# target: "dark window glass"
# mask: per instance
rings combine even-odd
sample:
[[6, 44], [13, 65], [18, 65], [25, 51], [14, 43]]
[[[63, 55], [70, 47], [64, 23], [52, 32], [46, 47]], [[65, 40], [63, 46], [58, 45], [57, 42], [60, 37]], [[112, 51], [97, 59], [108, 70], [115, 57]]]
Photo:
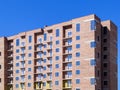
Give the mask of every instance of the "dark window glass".
[[44, 41], [48, 40], [47, 39], [47, 34], [45, 32], [44, 37]]
[[97, 37], [97, 41], [101, 40], [100, 39], [98, 35]]
[[16, 41], [16, 46], [19, 46], [20, 42], [20, 40], [18, 38]]
[[96, 20], [92, 20], [91, 23], [91, 30], [96, 30]]
[[33, 42], [32, 41], [32, 36], [29, 36], [29, 43]]
[[0, 55], [1, 57], [1, 53], [0, 51]]
[[108, 81], [104, 81], [104, 85], [108, 85]]
[[108, 65], [107, 64], [107, 63], [104, 63], [103, 65], [106, 69]]
[[104, 72], [104, 76], [107, 76], [108, 73], [106, 72]]
[[104, 49], [105, 52], [107, 49], [107, 47], [102, 48]]
[[107, 39], [104, 39], [103, 42], [106, 43], [107, 41]]
[[60, 30], [58, 29], [56, 29], [56, 37], [59, 37], [60, 35]]
[[106, 59], [107, 59], [107, 55], [104, 55], [103, 58]]
[[108, 31], [107, 27], [104, 27], [103, 34], [106, 35], [107, 33], [107, 29]]
[[76, 32], [79, 32], [80, 30], [80, 24], [78, 24], [80, 23], [76, 24]]

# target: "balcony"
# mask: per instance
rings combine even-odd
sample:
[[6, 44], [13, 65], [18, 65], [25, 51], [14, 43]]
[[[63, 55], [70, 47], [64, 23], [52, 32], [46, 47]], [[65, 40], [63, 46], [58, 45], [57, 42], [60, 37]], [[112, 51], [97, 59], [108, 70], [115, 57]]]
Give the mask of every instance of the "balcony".
[[13, 45], [9, 45], [11, 46], [8, 46], [8, 51], [11, 51], [9, 52], [13, 51]]
[[[21, 76], [25, 76], [25, 71], [21, 71]], [[23, 69], [22, 67], [21, 69]]]
[[9, 61], [8, 64], [11, 64], [9, 65], [13, 64], [13, 61]]
[[13, 58], [13, 54], [9, 55], [8, 54], [8, 58]]
[[38, 42], [34, 44], [36, 45], [34, 46], [44, 45], [43, 42]]
[[52, 64], [52, 60], [50, 60], [47, 64], [47, 66], [51, 66]]
[[20, 90], [25, 90], [25, 82], [21, 82], [20, 85]]
[[9, 68], [8, 67], [8, 71], [13, 71], [13, 67]]
[[13, 78], [13, 74], [11, 74], [7, 76], [9, 77], [7, 78]]
[[39, 75], [37, 74], [43, 75], [43, 71], [42, 73], [43, 70], [39, 70], [37, 68], [34, 74]]
[[49, 44], [52, 44], [52, 40], [48, 39], [50, 40], [47, 40], [48, 45]]
[[71, 80], [72, 78], [72, 71], [67, 71], [69, 72], [63, 72], [63, 78], [64, 82], [66, 80]]
[[36, 63], [35, 66], [36, 68], [41, 67], [43, 67], [43, 64], [41, 63]]
[[37, 77], [39, 76], [35, 77], [35, 82], [42, 82], [43, 77]]
[[47, 47], [47, 51], [51, 51], [52, 50], [52, 46], [48, 46], [50, 47]]
[[25, 68], [25, 63], [23, 66], [22, 64], [20, 68], [23, 69]]
[[65, 67], [63, 70], [63, 72], [68, 71], [72, 71], [72, 68], [70, 67]]
[[25, 42], [22, 42], [20, 46], [21, 48], [25, 48]]
[[46, 89], [48, 90], [52, 90], [52, 82], [50, 81], [48, 81], [46, 85]]
[[43, 90], [43, 86], [42, 82], [35, 82], [34, 86], [35, 90]]
[[8, 82], [8, 86], [9, 85], [13, 84], [13, 80], [12, 80]]
[[67, 89], [72, 90], [72, 85], [71, 80], [65, 80], [67, 81], [63, 81], [63, 89]]
[[43, 53], [43, 50], [37, 50], [39, 49], [35, 50], [35, 53]]
[[48, 70], [50, 71], [47, 71], [47, 75], [48, 74], [52, 73], [52, 70]]
[[23, 79], [19, 81], [22, 83], [25, 83], [25, 79]]

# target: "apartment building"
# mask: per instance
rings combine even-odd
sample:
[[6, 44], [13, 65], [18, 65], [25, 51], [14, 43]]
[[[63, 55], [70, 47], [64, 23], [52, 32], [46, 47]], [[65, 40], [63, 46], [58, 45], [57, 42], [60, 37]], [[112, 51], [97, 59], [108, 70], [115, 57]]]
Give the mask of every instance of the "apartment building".
[[13, 36], [7, 37], [1, 37], [0, 40], [0, 90], [117, 90], [117, 62], [116, 64], [117, 56], [117, 27], [113, 22], [109, 20], [105, 21], [101, 21], [97, 16], [93, 14], [94, 15], [90, 15], [70, 20], [70, 21], [57, 24], [51, 26], [47, 26], [43, 28], [37, 29], [31, 31], [23, 32]]

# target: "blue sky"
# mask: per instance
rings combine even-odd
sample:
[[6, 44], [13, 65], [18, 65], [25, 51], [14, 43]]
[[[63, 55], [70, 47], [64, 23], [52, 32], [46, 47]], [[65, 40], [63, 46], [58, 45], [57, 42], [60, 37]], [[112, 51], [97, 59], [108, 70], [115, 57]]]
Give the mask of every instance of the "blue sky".
[[[0, 36], [8, 36], [12, 35], [17, 34], [17, 33], [42, 27], [45, 25], [50, 25], [65, 21], [72, 20], [70, 19], [75, 18], [83, 16], [90, 14], [95, 14], [101, 18], [101, 20], [105, 20], [109, 19], [113, 21], [118, 27], [119, 30], [120, 26], [120, 0], [1, 0], [0, 3]], [[120, 40], [118, 40], [118, 52], [120, 52]], [[119, 69], [120, 67], [120, 59], [119, 61], [120, 56], [118, 56], [118, 57]], [[120, 38], [120, 32], [118, 29], [118, 38]], [[120, 83], [119, 84], [119, 90], [120, 90]], [[120, 77], [120, 74], [118, 76]], [[119, 79], [120, 82], [120, 78], [119, 77]], [[120, 69], [119, 72], [120, 73]]]

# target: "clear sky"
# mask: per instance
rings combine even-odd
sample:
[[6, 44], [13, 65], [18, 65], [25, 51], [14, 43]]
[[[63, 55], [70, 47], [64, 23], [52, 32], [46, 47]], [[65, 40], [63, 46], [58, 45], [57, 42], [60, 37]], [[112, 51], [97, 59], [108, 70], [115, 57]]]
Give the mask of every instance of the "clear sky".
[[[118, 38], [120, 38], [120, 31], [119, 32], [120, 24], [120, 0], [0, 0], [0, 36], [8, 36], [12, 35], [17, 34], [17, 33], [42, 27], [45, 25], [50, 25], [65, 21], [71, 20], [71, 19], [83, 16], [90, 14], [95, 14], [103, 20], [111, 19], [118, 27]], [[120, 39], [118, 41], [118, 50], [120, 53]], [[120, 59], [120, 55], [118, 55], [118, 59], [119, 69], [120, 67], [120, 62], [119, 57]], [[120, 90], [120, 82], [119, 84], [119, 90]], [[120, 74], [119, 75], [119, 82], [120, 80]], [[119, 70], [118, 74], [119, 73], [120, 73], [120, 69]]]

